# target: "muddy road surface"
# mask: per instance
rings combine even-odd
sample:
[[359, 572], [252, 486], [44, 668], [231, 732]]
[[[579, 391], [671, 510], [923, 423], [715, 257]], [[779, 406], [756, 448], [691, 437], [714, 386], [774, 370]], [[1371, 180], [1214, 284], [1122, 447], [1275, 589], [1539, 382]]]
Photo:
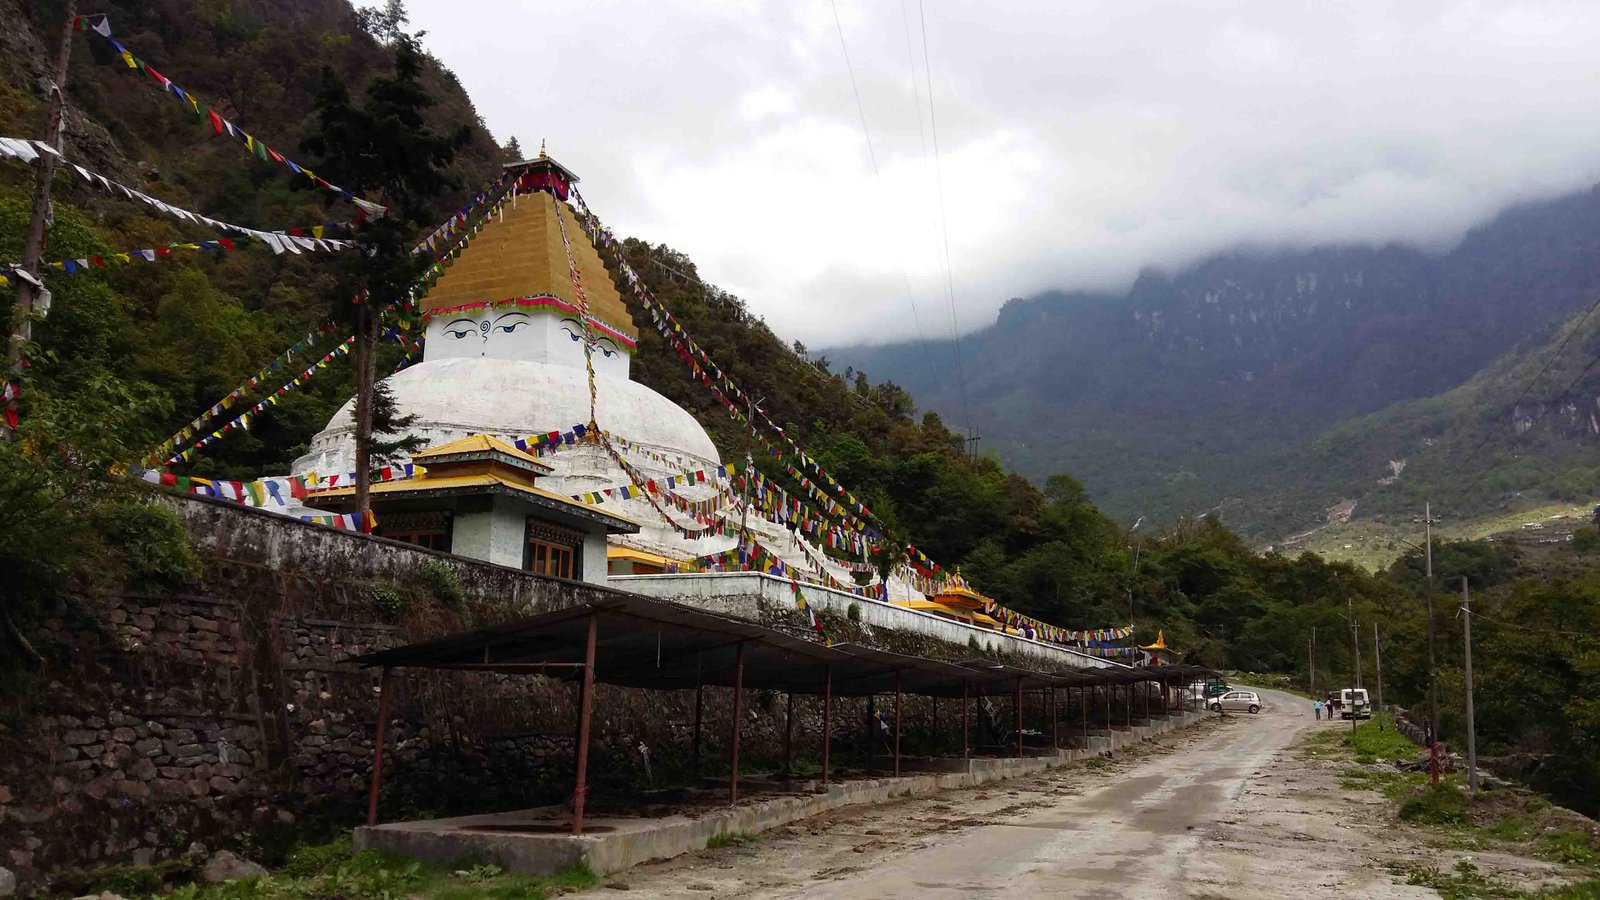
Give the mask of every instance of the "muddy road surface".
[[1312, 720], [1308, 701], [1279, 692], [1262, 691], [1266, 706], [1259, 715], [1234, 714], [1157, 738], [1098, 763], [1076, 764], [1029, 778], [876, 806], [850, 808], [765, 833], [750, 843], [621, 872], [587, 896], [674, 898], [982, 898], [987, 897], [1212, 898], [1429, 897], [1433, 892], [1395, 883], [1380, 862], [1403, 854], [1385, 832], [1382, 813], [1341, 792], [1331, 771], [1305, 763], [1292, 748], [1309, 729], [1349, 726]]

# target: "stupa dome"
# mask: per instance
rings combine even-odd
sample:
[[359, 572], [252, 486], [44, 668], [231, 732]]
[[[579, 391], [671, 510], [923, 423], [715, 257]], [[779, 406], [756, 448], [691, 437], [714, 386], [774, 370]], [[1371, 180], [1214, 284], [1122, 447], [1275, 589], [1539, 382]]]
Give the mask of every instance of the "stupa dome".
[[[566, 365], [485, 357], [440, 359], [411, 367], [384, 379], [393, 392], [400, 414], [417, 416], [417, 423], [407, 431], [425, 438], [430, 447], [482, 432], [508, 440], [555, 431], [566, 432], [589, 421], [588, 384], [585, 370]], [[695, 417], [649, 387], [624, 379], [596, 377], [597, 421], [601, 428], [637, 444], [715, 464], [721, 459], [715, 446]], [[310, 452], [295, 462], [296, 474], [314, 471], [325, 474], [350, 471], [354, 460], [353, 399], [344, 405], [310, 444]]]

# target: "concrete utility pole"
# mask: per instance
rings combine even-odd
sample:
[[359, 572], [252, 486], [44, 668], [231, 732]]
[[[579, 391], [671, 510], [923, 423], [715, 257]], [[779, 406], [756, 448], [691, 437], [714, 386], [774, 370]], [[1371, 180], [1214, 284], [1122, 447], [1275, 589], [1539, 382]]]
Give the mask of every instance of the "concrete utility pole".
[[1435, 634], [1433, 592], [1433, 576], [1431, 552], [1431, 503], [1425, 503], [1425, 563], [1426, 585], [1429, 707], [1429, 720], [1428, 725], [1430, 782], [1436, 786], [1439, 782], [1438, 745], [1437, 729], [1438, 715], [1436, 675]]
[[[32, 214], [27, 231], [17, 279], [18, 288], [7, 352], [7, 380], [20, 380], [23, 363], [23, 350], [31, 338], [31, 328], [37, 302], [48, 297], [39, 280], [47, 226], [53, 218], [50, 195], [58, 156], [44, 152], [38, 163], [32, 205]], [[64, 90], [68, 75], [77, 0], [67, 0], [52, 82], [48, 87], [49, 98], [43, 143], [59, 151], [65, 101]], [[9, 437], [9, 427], [0, 421], [0, 434]]]
[[1359, 634], [1358, 623], [1353, 614], [1353, 599], [1347, 597], [1347, 606], [1352, 638], [1352, 646], [1354, 658], [1354, 687], [1363, 687], [1361, 660], [1361, 655], [1359, 649]]
[[1467, 757], [1469, 793], [1475, 792], [1478, 786], [1475, 745], [1474, 686], [1472, 667], [1472, 648], [1470, 594], [1467, 579], [1464, 575], [1462, 581], [1462, 614], [1465, 654], [1464, 665], [1465, 687], [1465, 703], [1467, 726]]
[[1383, 695], [1381, 661], [1381, 649], [1378, 625], [1374, 622], [1374, 638], [1373, 642], [1376, 673], [1376, 714], [1379, 730], [1384, 731], [1383, 712], [1384, 707], [1383, 700]]

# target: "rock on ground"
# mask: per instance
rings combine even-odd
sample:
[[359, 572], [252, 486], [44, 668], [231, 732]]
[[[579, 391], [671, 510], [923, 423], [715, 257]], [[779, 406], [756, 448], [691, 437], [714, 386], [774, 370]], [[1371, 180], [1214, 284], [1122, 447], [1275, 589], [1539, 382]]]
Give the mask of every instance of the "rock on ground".
[[200, 872], [200, 880], [205, 883], [213, 884], [242, 879], [268, 877], [270, 873], [261, 865], [241, 858], [224, 849], [212, 855]]

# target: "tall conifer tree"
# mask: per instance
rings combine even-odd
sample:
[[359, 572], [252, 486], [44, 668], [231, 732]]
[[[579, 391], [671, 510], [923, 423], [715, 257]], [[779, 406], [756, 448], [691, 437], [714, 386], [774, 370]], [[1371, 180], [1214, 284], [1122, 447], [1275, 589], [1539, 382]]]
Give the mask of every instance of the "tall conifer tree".
[[389, 208], [385, 215], [362, 221], [355, 236], [362, 251], [344, 256], [334, 314], [354, 326], [356, 371], [355, 446], [356, 502], [363, 522], [368, 521], [370, 477], [374, 447], [374, 391], [377, 342], [384, 330], [385, 315], [397, 322], [414, 286], [432, 260], [410, 252], [424, 230], [427, 202], [456, 185], [445, 169], [471, 137], [466, 124], [445, 135], [434, 131], [424, 122], [424, 112], [435, 102], [421, 82], [425, 58], [415, 38], [402, 33], [393, 37], [394, 70], [370, 83], [359, 103], [353, 101], [346, 85], [331, 69], [325, 69], [317, 104], [317, 129], [304, 144], [347, 188]]

